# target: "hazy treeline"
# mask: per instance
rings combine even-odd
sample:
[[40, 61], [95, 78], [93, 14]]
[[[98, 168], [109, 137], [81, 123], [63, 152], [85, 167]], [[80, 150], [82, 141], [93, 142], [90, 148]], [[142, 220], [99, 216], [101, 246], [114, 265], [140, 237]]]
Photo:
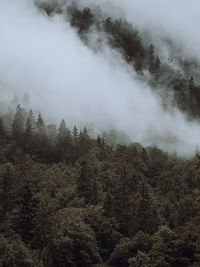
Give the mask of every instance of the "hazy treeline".
[[[148, 82], [152, 89], [162, 96], [164, 108], [167, 108], [172, 106], [176, 106], [187, 114], [189, 118], [195, 118], [199, 119], [200, 113], [200, 85], [193, 79], [198, 78], [196, 70], [199, 66], [195, 59], [187, 58], [179, 58], [174, 51], [174, 58], [169, 59], [177, 63], [174, 65], [164, 61], [159, 57], [154, 45], [143, 39], [144, 35], [139, 32], [133, 25], [124, 19], [117, 19], [110, 17], [106, 17], [105, 11], [101, 9], [98, 5], [93, 4], [88, 7], [84, 7], [79, 2], [73, 1], [63, 1], [59, 2], [55, 1], [35, 1], [41, 10], [45, 11], [48, 16], [52, 16], [55, 14], [63, 14], [66, 20], [70, 22], [71, 26], [76, 28], [79, 35], [83, 42], [96, 51], [103, 49], [102, 46], [105, 41], [113, 48], [123, 55], [124, 59], [129, 63], [140, 76]], [[168, 45], [171, 50], [178, 50], [172, 40], [166, 38], [166, 46]], [[95, 37], [94, 33], [100, 34], [99, 35], [96, 41], [90, 41]]]
[[[132, 140], [148, 146], [154, 143], [159, 147], [167, 151], [176, 151], [180, 154], [191, 155], [200, 144], [199, 137], [200, 127], [199, 123], [198, 86], [198, 60], [190, 62], [177, 47], [174, 42], [169, 43], [168, 34], [165, 35], [165, 43], [162, 47], [154, 36], [156, 29], [145, 33], [141, 26], [138, 30], [132, 23], [134, 18], [138, 26], [138, 19], [134, 16], [130, 17], [122, 14], [123, 5], [116, 14], [115, 9], [103, 8], [101, 3], [108, 1], [98, 1], [92, 4], [93, 0], [73, 1], [28, 1], [22, 0], [17, 0], [13, 2], [2, 0], [0, 4], [0, 29], [2, 42], [0, 48], [0, 84], [1, 96], [0, 105], [6, 111], [6, 104], [15, 92], [20, 98], [25, 90], [29, 92], [32, 110], [40, 110], [47, 121], [59, 123], [61, 118], [67, 117], [67, 125], [71, 130], [74, 123], [80, 128], [84, 125], [93, 127], [96, 133], [106, 130], [115, 129], [125, 132]], [[168, 53], [164, 58], [161, 50], [166, 48], [167, 40], [174, 53], [169, 54], [175, 62], [168, 62]], [[113, 6], [118, 5], [119, 0], [107, 2], [113, 2]], [[129, 0], [124, 0], [125, 8], [128, 2], [133, 3]], [[36, 6], [34, 2], [41, 3]]]
[[2, 114], [0, 121], [0, 229], [0, 266], [7, 266], [143, 266], [199, 266], [200, 262], [199, 253], [200, 231], [199, 200], [199, 180], [200, 164], [196, 158], [187, 160], [175, 155], [170, 155], [155, 147], [144, 147], [136, 142], [127, 146], [119, 145], [114, 148], [105, 142], [103, 137], [90, 138], [85, 127], [81, 132], [75, 127], [71, 130], [67, 128], [64, 119], [57, 130], [55, 125], [46, 125], [40, 112], [36, 119], [32, 111], [27, 112], [19, 104], [12, 117], [9, 112]]

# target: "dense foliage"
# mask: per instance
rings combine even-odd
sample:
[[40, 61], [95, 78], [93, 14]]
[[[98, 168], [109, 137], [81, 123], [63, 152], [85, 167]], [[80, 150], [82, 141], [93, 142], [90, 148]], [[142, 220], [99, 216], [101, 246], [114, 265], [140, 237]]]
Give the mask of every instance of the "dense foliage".
[[46, 125], [40, 112], [36, 120], [32, 111], [27, 112], [19, 104], [14, 115], [11, 110], [3, 115], [0, 120], [0, 260], [0, 266], [53, 266], [152, 266], [200, 266], [200, 216], [199, 212], [200, 206], [198, 199], [200, 194], [200, 162], [196, 159], [187, 160], [174, 155], [170, 155], [155, 147], [143, 147], [137, 143], [132, 143], [127, 146], [119, 145], [113, 147], [106, 143], [102, 137], [90, 138], [85, 127], [81, 132], [75, 127], [71, 130], [67, 128], [64, 119], [57, 130], [55, 125]]

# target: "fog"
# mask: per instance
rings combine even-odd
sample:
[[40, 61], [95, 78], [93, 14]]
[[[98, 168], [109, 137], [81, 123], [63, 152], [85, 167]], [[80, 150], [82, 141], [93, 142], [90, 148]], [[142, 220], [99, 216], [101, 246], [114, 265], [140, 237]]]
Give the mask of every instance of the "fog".
[[[200, 33], [198, 27], [200, 20], [199, 12], [200, 2], [197, 0], [184, 1], [180, 0], [169, 1], [159, 0], [123, 0], [125, 1], [117, 0], [96, 0], [95, 3], [100, 6], [109, 14], [111, 14], [116, 17], [126, 18], [130, 22], [131, 22], [141, 30], [149, 30], [152, 37], [152, 41], [162, 42], [165, 38], [172, 38], [174, 42], [178, 45], [181, 50], [183, 49], [185, 55], [191, 56], [199, 59], [200, 47]], [[83, 6], [88, 4], [91, 5], [95, 2], [92, 0], [82, 0], [81, 2]]]
[[[0, 0], [0, 102], [11, 99], [15, 93], [20, 97], [27, 91], [30, 95], [31, 105], [36, 114], [39, 110], [49, 122], [59, 123], [63, 117], [69, 125], [91, 125], [98, 131], [114, 128], [128, 134], [134, 142], [141, 142], [144, 146], [155, 144], [168, 151], [189, 154], [193, 153], [200, 144], [200, 125], [194, 121], [188, 121], [181, 112], [174, 108], [169, 112], [164, 111], [159, 96], [155, 95], [144, 81], [140, 80], [136, 73], [126, 64], [118, 53], [107, 46], [105, 41], [102, 45], [101, 53], [96, 53], [81, 42], [75, 30], [59, 14], [49, 18], [37, 10], [32, 1], [18, 0], [14, 1], [8, 0]], [[162, 29], [174, 38], [177, 33], [177, 43], [181, 43], [185, 53], [198, 56], [199, 42], [197, 31], [197, 1], [191, 1], [187, 4], [177, 0], [173, 2], [173, 8], [162, 1], [140, 1], [124, 1], [114, 0], [117, 9], [110, 9], [117, 16], [125, 16], [131, 21], [144, 28], [147, 22], [149, 28]], [[185, 19], [189, 12], [191, 21], [187, 23]], [[108, 2], [106, 7], [109, 12]], [[178, 7], [182, 8], [179, 13]]]

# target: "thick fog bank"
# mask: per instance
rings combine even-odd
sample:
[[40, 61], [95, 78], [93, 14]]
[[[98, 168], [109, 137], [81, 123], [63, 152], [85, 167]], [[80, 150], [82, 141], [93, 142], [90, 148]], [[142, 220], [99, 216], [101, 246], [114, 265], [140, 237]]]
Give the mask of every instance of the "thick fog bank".
[[[40, 110], [49, 121], [58, 123], [64, 117], [68, 124], [87, 125], [94, 125], [100, 131], [113, 128], [123, 131], [131, 137], [133, 141], [140, 142], [145, 145], [155, 144], [169, 151], [176, 151], [180, 153], [189, 154], [193, 153], [200, 144], [200, 125], [196, 122], [188, 122], [180, 111], [172, 108], [170, 113], [163, 110], [159, 97], [153, 94], [147, 84], [139, 79], [136, 74], [123, 60], [117, 52], [111, 50], [105, 43], [101, 53], [95, 53], [82, 43], [76, 33], [61, 15], [50, 17], [44, 15], [30, 2], [19, 0], [14, 2], [2, 0], [0, 4], [0, 99], [5, 101], [11, 98], [15, 93], [20, 96], [26, 91], [30, 94], [31, 107], [36, 111]], [[121, 5], [117, 0], [116, 4], [128, 14], [129, 1], [123, 1]], [[139, 5], [139, 1], [132, 2]], [[159, 23], [155, 19], [154, 23]]]

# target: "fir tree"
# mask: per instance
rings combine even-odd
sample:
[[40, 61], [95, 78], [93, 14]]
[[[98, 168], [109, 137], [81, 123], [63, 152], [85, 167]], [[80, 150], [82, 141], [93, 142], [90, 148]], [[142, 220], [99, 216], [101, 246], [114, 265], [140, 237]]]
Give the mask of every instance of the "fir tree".
[[18, 142], [21, 142], [22, 140], [22, 136], [24, 128], [24, 117], [23, 110], [19, 104], [16, 109], [16, 111], [14, 119], [12, 125], [12, 138]]

